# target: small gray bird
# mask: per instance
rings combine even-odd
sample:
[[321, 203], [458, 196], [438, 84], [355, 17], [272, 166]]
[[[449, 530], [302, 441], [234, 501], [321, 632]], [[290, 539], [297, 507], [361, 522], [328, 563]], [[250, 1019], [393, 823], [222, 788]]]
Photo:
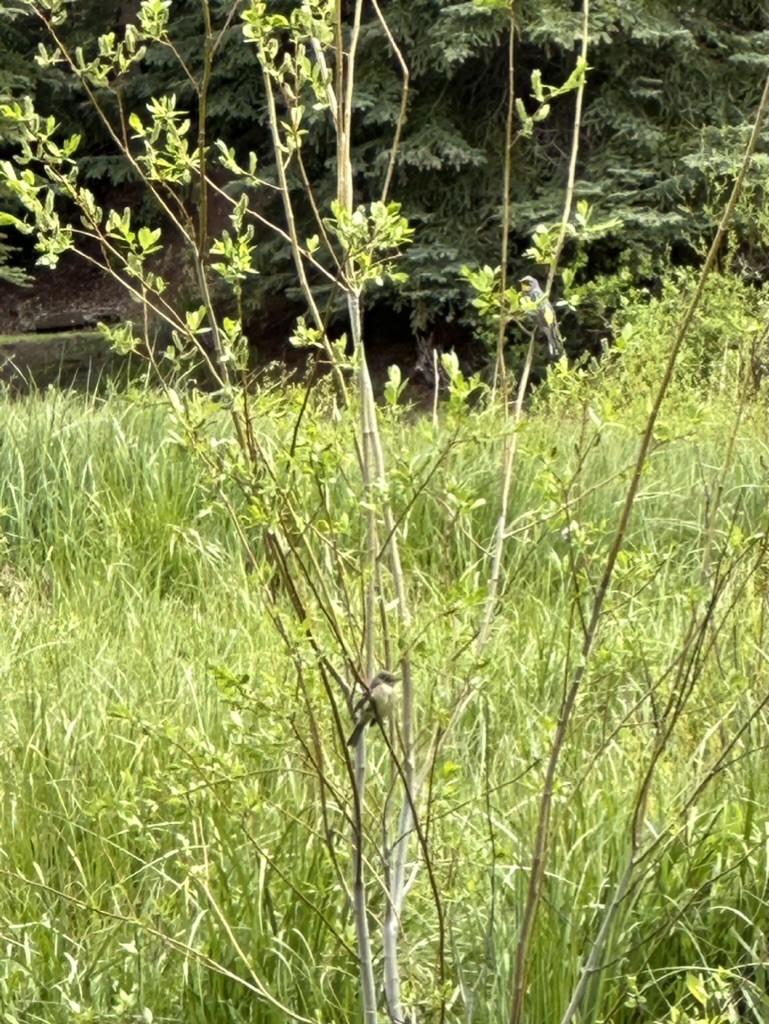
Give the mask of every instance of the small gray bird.
[[557, 360], [563, 352], [562, 340], [553, 306], [545, 296], [535, 277], [528, 276], [520, 279], [523, 294], [538, 304], [536, 309], [531, 312], [537, 327], [546, 339], [550, 360]]
[[393, 686], [399, 681], [400, 677], [387, 671], [381, 671], [375, 676], [367, 690], [355, 706], [353, 710], [356, 720], [356, 724], [347, 742], [347, 746], [355, 746], [367, 725], [377, 721], [381, 723], [387, 718], [391, 710], [393, 693]]

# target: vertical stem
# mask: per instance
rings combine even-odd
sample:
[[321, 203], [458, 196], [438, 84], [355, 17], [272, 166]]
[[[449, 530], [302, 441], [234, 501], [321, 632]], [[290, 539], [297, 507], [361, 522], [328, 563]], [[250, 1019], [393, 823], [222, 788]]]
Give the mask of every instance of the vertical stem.
[[353, 782], [353, 831], [352, 835], [354, 872], [353, 887], [353, 910], [360, 971], [364, 1024], [377, 1024], [376, 992], [370, 934], [368, 923], [366, 880], [364, 870], [363, 841], [363, 822], [365, 775], [365, 733], [356, 746]]
[[337, 98], [339, 106], [339, 115], [337, 121], [337, 148], [338, 174], [337, 198], [348, 210], [352, 210], [353, 198], [351, 149], [352, 109], [353, 101], [355, 60], [360, 31], [362, 12], [362, 0], [355, 1], [349, 51], [345, 56], [340, 8], [342, 3], [337, 2]]
[[268, 60], [261, 47], [259, 53], [262, 66], [265, 91], [269, 114], [269, 123], [287, 228], [291, 244], [291, 251], [302, 291], [308, 305], [315, 326], [322, 334], [322, 343], [331, 367], [338, 399], [343, 406], [347, 406], [347, 396], [344, 378], [339, 368], [333, 351], [326, 336], [324, 323], [305, 270], [292, 202], [290, 195], [282, 145], [279, 133], [279, 123]]
[[[361, 568], [365, 575], [364, 586], [364, 652], [366, 678], [369, 682], [375, 674], [375, 641], [377, 566], [377, 529], [375, 500], [371, 490], [375, 478], [373, 433], [377, 426], [372, 420], [369, 398], [371, 387], [363, 346], [360, 294], [354, 287], [346, 292], [353, 344], [359, 361], [359, 392], [362, 444], [361, 468], [366, 495], [366, 554]], [[376, 994], [371, 953], [371, 940], [366, 912], [367, 894], [363, 873], [362, 826], [358, 834], [359, 846], [355, 851], [356, 861], [356, 886], [359, 878], [361, 883], [359, 918], [356, 924], [358, 938], [365, 1021], [370, 1024], [376, 1021]], [[364, 802], [364, 789], [366, 754], [365, 734], [356, 747], [355, 777], [356, 799], [362, 809]]]
[[[208, 0], [201, 0], [205, 31], [202, 79], [196, 86], [198, 97], [198, 130], [197, 137], [199, 182], [198, 207], [198, 230], [195, 245], [195, 269], [202, 300], [205, 306], [210, 327], [217, 372], [225, 388], [229, 389], [231, 382], [230, 364], [223, 349], [218, 321], [212, 301], [206, 273], [206, 250], [207, 246], [208, 214], [207, 157], [206, 151], [207, 141], [206, 129], [208, 92], [212, 76], [213, 54], [213, 32]], [[232, 413], [241, 447], [247, 452], [238, 415], [233, 406]]]
[[[377, 1024], [376, 994], [367, 911], [367, 897], [363, 852], [363, 823], [366, 744], [362, 737], [355, 749], [354, 799], [356, 820], [354, 830], [355, 879], [354, 883], [356, 931], [360, 966], [364, 1021], [368, 1024]], [[350, 51], [345, 60], [341, 10], [341, 2], [337, 3], [336, 38], [337, 94], [337, 200], [348, 211], [352, 209], [353, 199], [350, 137], [355, 55], [361, 16], [362, 0], [356, 0]], [[376, 420], [372, 416], [373, 397], [363, 344], [360, 290], [354, 283], [355, 269], [346, 253], [342, 267], [353, 346], [359, 367], [361, 433], [362, 437], [361, 468], [365, 488], [369, 492], [375, 475], [373, 433], [376, 429]], [[374, 503], [369, 500], [367, 511], [367, 545], [362, 570], [364, 574], [364, 652], [366, 681], [370, 682], [375, 672], [375, 632], [376, 572], [377, 551], [376, 514]]]
[[362, 455], [361, 468], [366, 495], [366, 535], [364, 616], [364, 652], [366, 680], [370, 681], [375, 674], [375, 643], [377, 562], [378, 557], [376, 497], [371, 491], [374, 484], [380, 482], [376, 464], [374, 435], [376, 430], [375, 409], [373, 409], [373, 392], [364, 352], [362, 336], [362, 323], [359, 290], [353, 287], [347, 291], [347, 303], [354, 349], [359, 360], [360, 400], [360, 421], [362, 440]]
[[[515, 31], [514, 6], [511, 0], [509, 12], [508, 68], [508, 99], [505, 138], [505, 153], [503, 174], [502, 231], [500, 262], [500, 304], [495, 375], [500, 376], [506, 416], [508, 402], [504, 356], [507, 322], [505, 293], [507, 288], [507, 265], [509, 254], [509, 219], [514, 107], [514, 45]], [[502, 462], [502, 487], [500, 509], [495, 530], [494, 545], [483, 618], [475, 646], [476, 653], [480, 654], [487, 642], [495, 615], [504, 544], [513, 467], [517, 446], [517, 434], [514, 429], [505, 435]], [[519, 383], [513, 413], [513, 426], [517, 426], [522, 414], [523, 401], [533, 359], [533, 338], [531, 339]]]
[[[412, 681], [409, 660], [405, 657], [401, 660], [402, 674], [402, 713], [401, 717], [403, 750], [402, 777], [404, 793], [395, 839], [389, 850], [383, 850], [387, 863], [388, 898], [383, 927], [384, 978], [387, 1007], [392, 1020], [399, 1021], [404, 1019], [401, 1000], [398, 960], [398, 940], [405, 889], [406, 865], [409, 849], [409, 840], [414, 824], [414, 791], [413, 710], [414, 702]], [[397, 614], [404, 627], [408, 627], [410, 620], [405, 584], [397, 541], [396, 524], [389, 501], [384, 504], [384, 516], [393, 582], [397, 599]], [[373, 440], [377, 477], [383, 484], [386, 478], [384, 455], [377, 425], [374, 419]], [[367, 368], [365, 374], [368, 384], [360, 399], [368, 401], [375, 417], [373, 394]]]
[[[402, 1020], [398, 951], [398, 939], [405, 884], [405, 869], [413, 817], [409, 792], [414, 773], [412, 745], [413, 697], [408, 661], [403, 660], [403, 702], [404, 784], [406, 788], [396, 836], [391, 848], [381, 851], [387, 866], [388, 899], [383, 933], [385, 990], [388, 1014], [392, 1020]], [[361, 291], [355, 280], [356, 268], [346, 255], [342, 270], [353, 344], [359, 368], [359, 399], [361, 403], [362, 471], [365, 486], [383, 487], [386, 479], [384, 453], [379, 434], [375, 401], [362, 336]], [[348, 54], [343, 52], [343, 31], [339, 3], [336, 14], [336, 118], [338, 177], [337, 200], [349, 211], [353, 206], [353, 181], [351, 155], [351, 140], [355, 61], [362, 15], [362, 0], [356, 0]], [[368, 1024], [376, 1020], [376, 997], [366, 912], [366, 896], [361, 848], [362, 829], [358, 826], [356, 856], [356, 926], [358, 938], [365, 1019]], [[365, 627], [364, 646], [368, 680], [375, 672], [374, 618], [377, 581], [376, 511], [372, 500], [368, 511], [365, 595]], [[397, 545], [396, 522], [386, 499], [383, 510], [393, 581], [398, 600], [398, 614], [403, 624], [409, 622], [405, 584]], [[357, 816], [362, 812], [365, 759], [365, 743], [360, 741], [356, 750], [355, 795]]]
[[504, 357], [504, 348], [508, 323], [505, 294], [507, 287], [507, 267], [509, 255], [510, 205], [510, 194], [515, 97], [514, 78], [514, 53], [515, 27], [514, 6], [512, 0], [509, 7], [508, 70], [508, 95], [504, 147], [502, 210], [502, 230], [500, 260], [500, 304], [495, 375], [501, 379], [503, 395], [506, 403], [506, 371]]
[[200, 192], [198, 206], [198, 245], [201, 259], [206, 250], [208, 226], [208, 193], [206, 184], [207, 176], [206, 129], [208, 91], [212, 74], [213, 52], [212, 25], [208, 0], [202, 0], [201, 4], [204, 18], [204, 52], [203, 75], [198, 90], [198, 140], [199, 184]]
[[579, 139], [586, 72], [589, 32], [589, 0], [583, 0], [583, 17], [580, 60], [584, 67], [583, 77], [577, 89], [569, 170], [563, 211], [560, 229], [550, 266], [545, 290], [546, 296], [550, 294], [558, 263], [564, 244], [572, 207], [576, 174], [577, 157], [579, 148]]

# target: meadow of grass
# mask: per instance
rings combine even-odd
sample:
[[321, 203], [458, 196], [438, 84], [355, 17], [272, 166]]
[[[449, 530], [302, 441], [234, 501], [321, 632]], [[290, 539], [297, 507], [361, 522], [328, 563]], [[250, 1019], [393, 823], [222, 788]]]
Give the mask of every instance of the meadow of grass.
[[[349, 779], [344, 745], [315, 669], [316, 655], [261, 555], [266, 508], [291, 502], [293, 520], [310, 532], [327, 603], [346, 624], [348, 644], [359, 651], [361, 596], [355, 566], [364, 541], [353, 416], [330, 417], [322, 388], [310, 402], [292, 449], [302, 391], [286, 387], [257, 396], [255, 427], [272, 467], [262, 486], [275, 503], [251, 508], [227, 480], [213, 482], [160, 393], [114, 395], [100, 400], [54, 392], [0, 403], [0, 917], [0, 1018], [8, 1024], [281, 1022], [295, 1018], [340, 1022], [359, 1019], [359, 981], [352, 916], [342, 882], [349, 869]], [[527, 979], [526, 1021], [559, 1021], [625, 870], [633, 863], [580, 1006], [581, 1021], [765, 1020], [766, 956], [766, 442], [761, 401], [746, 407], [731, 445], [735, 395], [682, 393], [663, 414], [556, 777], [552, 830]], [[597, 390], [589, 400], [564, 370], [535, 401], [520, 427], [498, 614], [481, 657], [474, 647], [486, 591], [490, 544], [499, 508], [501, 451], [509, 425], [497, 407], [444, 407], [439, 422], [386, 406], [381, 420], [414, 624], [391, 635], [390, 664], [407, 647], [415, 672], [418, 751], [441, 739], [419, 809], [441, 905], [437, 908], [418, 845], [402, 923], [404, 1000], [426, 1021], [444, 999], [449, 1021], [497, 1022], [509, 1014], [512, 962], [528, 878], [539, 794], [567, 679], [579, 656], [584, 619], [627, 485], [645, 409], [643, 395], [620, 410]], [[383, 910], [377, 849], [391, 778], [385, 745], [371, 737], [367, 800], [373, 934]], [[307, 596], [314, 633], [335, 658], [334, 632]]]

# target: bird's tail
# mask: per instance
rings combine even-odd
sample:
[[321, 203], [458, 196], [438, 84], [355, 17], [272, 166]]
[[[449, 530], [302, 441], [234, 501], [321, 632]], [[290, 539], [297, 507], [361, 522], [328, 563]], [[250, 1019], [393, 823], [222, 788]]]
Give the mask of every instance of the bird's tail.
[[352, 747], [356, 746], [365, 728], [368, 723], [365, 721], [359, 721], [355, 726], [347, 741], [347, 746]]
[[557, 323], [548, 326], [547, 335], [548, 354], [551, 360], [556, 360], [560, 358], [563, 353], [563, 343]]

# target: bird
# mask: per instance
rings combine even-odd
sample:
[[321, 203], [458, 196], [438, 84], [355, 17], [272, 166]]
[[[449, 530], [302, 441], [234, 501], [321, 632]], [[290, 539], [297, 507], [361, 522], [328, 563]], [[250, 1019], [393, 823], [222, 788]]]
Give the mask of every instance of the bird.
[[520, 279], [523, 295], [537, 303], [536, 309], [531, 312], [537, 327], [545, 337], [547, 343], [549, 358], [555, 360], [559, 358], [563, 351], [562, 340], [553, 306], [544, 294], [537, 280], [533, 277], [529, 276]]
[[347, 741], [348, 746], [353, 747], [357, 744], [367, 725], [377, 721], [381, 723], [387, 718], [391, 709], [393, 693], [393, 687], [401, 678], [387, 671], [380, 671], [374, 678], [361, 699], [357, 703], [353, 710], [356, 720], [355, 726]]

